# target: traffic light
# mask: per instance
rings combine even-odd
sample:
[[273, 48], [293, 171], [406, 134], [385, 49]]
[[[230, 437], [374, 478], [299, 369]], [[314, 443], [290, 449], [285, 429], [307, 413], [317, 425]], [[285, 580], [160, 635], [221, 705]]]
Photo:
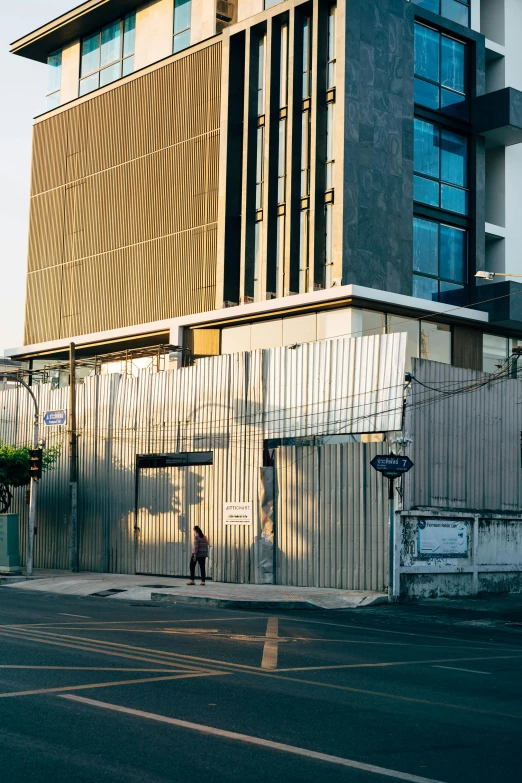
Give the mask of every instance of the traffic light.
[[40, 447], [36, 449], [30, 449], [30, 477], [37, 480], [41, 478], [42, 474], [42, 459], [43, 451]]

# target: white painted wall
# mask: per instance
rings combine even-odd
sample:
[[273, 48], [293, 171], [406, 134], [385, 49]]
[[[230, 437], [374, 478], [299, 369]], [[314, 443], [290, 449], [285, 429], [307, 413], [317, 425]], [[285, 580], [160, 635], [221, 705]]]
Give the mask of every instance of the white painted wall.
[[79, 87], [80, 61], [80, 39], [74, 41], [62, 49], [62, 65], [60, 95], [60, 103], [64, 104], [78, 97]]
[[[506, 256], [505, 263], [507, 272], [522, 274], [522, 204], [521, 193], [522, 171], [522, 144], [506, 147], [505, 154], [506, 212]], [[505, 85], [522, 91], [522, 0], [503, 0], [505, 20], [505, 44], [506, 48], [505, 67]]]
[[171, 55], [173, 47], [173, 26], [174, 0], [155, 0], [138, 9], [136, 15], [135, 67], [137, 70]]

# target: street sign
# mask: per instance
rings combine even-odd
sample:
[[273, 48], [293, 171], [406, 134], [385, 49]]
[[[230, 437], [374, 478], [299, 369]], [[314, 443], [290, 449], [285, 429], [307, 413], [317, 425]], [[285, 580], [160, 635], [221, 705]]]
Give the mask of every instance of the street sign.
[[67, 412], [64, 410], [57, 410], [55, 411], [48, 411], [43, 414], [43, 421], [46, 426], [59, 426], [67, 424]]
[[429, 519], [427, 520], [419, 520], [418, 527], [418, 555], [423, 558], [440, 557], [445, 558], [468, 557], [468, 530], [466, 521], [458, 520], [447, 520]]
[[387, 479], [395, 479], [407, 472], [413, 467], [413, 463], [408, 457], [393, 455], [378, 455], [372, 459], [371, 464], [373, 468], [384, 475]]

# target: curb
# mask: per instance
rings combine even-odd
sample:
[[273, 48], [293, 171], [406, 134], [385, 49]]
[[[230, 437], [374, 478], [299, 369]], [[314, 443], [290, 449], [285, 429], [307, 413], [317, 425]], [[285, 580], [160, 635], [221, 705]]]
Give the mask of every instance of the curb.
[[151, 592], [151, 602], [166, 604], [200, 604], [221, 608], [253, 610], [258, 610], [262, 611], [287, 609], [314, 610], [322, 608], [307, 601], [270, 600], [272, 601], [217, 598], [202, 596], [179, 595]]
[[0, 575], [0, 585], [5, 584], [7, 585], [21, 582], [30, 581], [30, 578], [23, 576], [16, 576]]

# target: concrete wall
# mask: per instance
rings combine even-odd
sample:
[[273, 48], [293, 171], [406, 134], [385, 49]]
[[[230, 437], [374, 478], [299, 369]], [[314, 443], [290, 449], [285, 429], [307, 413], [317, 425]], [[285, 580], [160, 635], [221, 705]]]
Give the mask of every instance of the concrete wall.
[[238, 3], [238, 21], [242, 20], [255, 15], [259, 13], [263, 10], [264, 5], [263, 0], [236, 0]]
[[136, 17], [135, 64], [135, 71], [172, 54], [173, 46], [173, 24], [174, 4], [173, 0], [155, 0], [138, 9]]
[[[432, 511], [412, 512], [401, 514], [397, 527], [397, 545], [398, 558], [395, 573], [397, 591], [403, 599], [464, 596], [482, 593], [522, 592], [522, 515], [505, 516], [489, 514], [468, 514]], [[440, 523], [455, 522], [462, 525], [467, 543], [467, 552], [465, 557], [420, 556], [418, 544], [418, 530], [428, 520]]]
[[195, 44], [216, 34], [216, 0], [192, 0], [191, 21], [191, 44]]

